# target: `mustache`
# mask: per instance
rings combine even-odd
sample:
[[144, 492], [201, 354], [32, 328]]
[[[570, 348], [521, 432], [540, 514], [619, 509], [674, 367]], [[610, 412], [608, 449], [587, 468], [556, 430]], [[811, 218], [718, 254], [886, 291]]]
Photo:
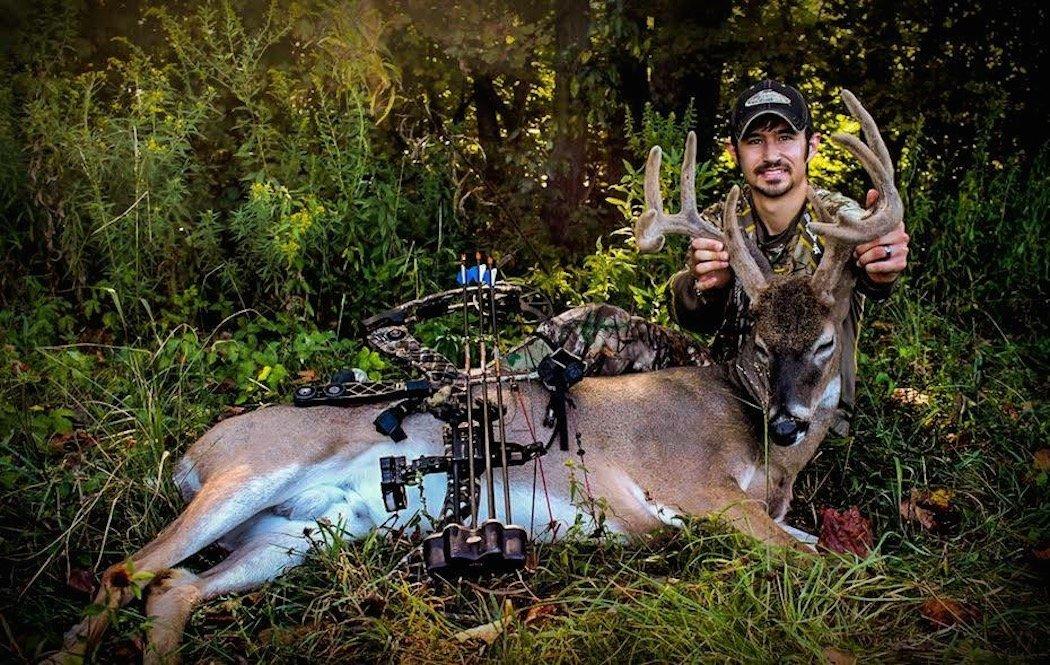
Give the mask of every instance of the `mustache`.
[[754, 169], [754, 174], [760, 174], [768, 170], [775, 168], [779, 168], [788, 172], [792, 171], [790, 165], [782, 161], [778, 160], [779, 161], [768, 162], [764, 162]]

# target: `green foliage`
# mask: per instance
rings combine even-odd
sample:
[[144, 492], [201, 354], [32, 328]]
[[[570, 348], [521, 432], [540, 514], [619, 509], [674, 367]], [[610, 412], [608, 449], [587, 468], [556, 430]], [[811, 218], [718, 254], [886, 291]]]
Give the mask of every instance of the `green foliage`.
[[[821, 132], [856, 131], [836, 97], [844, 66], [890, 138], [906, 203], [911, 268], [888, 303], [869, 307], [860, 344], [860, 387], [852, 438], [831, 440], [798, 481], [792, 523], [815, 532], [817, 507], [858, 504], [882, 541], [868, 559], [781, 560], [707, 523], [628, 543], [606, 538], [541, 546], [541, 568], [522, 579], [435, 589], [402, 573], [412, 534], [377, 532], [355, 544], [335, 525], [325, 525], [311, 564], [255, 594], [210, 602], [190, 621], [190, 660], [472, 660], [479, 648], [452, 640], [456, 632], [498, 619], [509, 596], [517, 612], [485, 657], [564, 661], [819, 660], [829, 646], [877, 660], [1034, 657], [1045, 653], [1046, 599], [1033, 553], [1050, 543], [1050, 487], [1032, 457], [1048, 440], [1046, 331], [1048, 151], [1011, 153], [1021, 143], [1010, 120], [1034, 108], [1036, 96], [1008, 97], [1022, 85], [1024, 43], [1006, 39], [992, 9], [967, 8], [969, 20], [987, 19], [979, 40], [949, 32], [960, 8], [903, 3], [888, 23], [864, 3], [697, 5], [677, 21], [673, 4], [590, 3], [578, 62], [566, 69], [552, 6], [498, 3], [235, 2], [153, 3], [141, 14], [47, 0], [11, 10], [23, 25], [2, 55], [6, 78], [0, 85], [0, 200], [7, 223], [0, 231], [0, 484], [4, 649], [27, 661], [53, 647], [88, 599], [68, 583], [70, 571], [98, 571], [150, 540], [182, 507], [169, 472], [186, 445], [222, 417], [287, 398], [294, 387], [353, 365], [380, 379], [391, 367], [356, 338], [361, 317], [444, 285], [457, 251], [498, 239], [518, 280], [560, 304], [610, 302], [665, 324], [666, 281], [682, 264], [685, 239], [672, 237], [660, 254], [638, 254], [628, 229], [643, 207], [643, 161], [651, 145], [664, 148], [661, 182], [666, 207], [676, 210], [685, 134], [700, 128], [699, 203], [715, 203], [738, 174], [716, 148], [722, 129], [709, 95], [728, 100], [743, 81], [768, 73], [801, 78]], [[932, 534], [902, 519], [898, 504], [912, 489], [953, 488], [960, 523], [954, 532]], [[577, 157], [586, 192], [564, 238], [551, 235], [550, 176]], [[868, 183], [852, 160], [827, 141], [811, 168], [814, 180], [860, 199]], [[942, 593], [980, 605], [977, 623], [932, 631], [916, 612], [920, 600]], [[452, 357], [460, 349], [460, 321], [447, 316], [418, 327], [421, 337]], [[118, 634], [130, 638], [146, 619], [135, 608], [116, 612]], [[983, 78], [958, 84], [958, 65], [977, 51]], [[552, 130], [582, 119], [584, 139], [566, 142]], [[573, 92], [568, 117], [553, 110], [558, 85]], [[550, 621], [528, 622], [523, 614], [534, 605], [554, 606]], [[917, 80], [930, 72], [951, 72], [949, 84]], [[674, 81], [705, 81], [718, 79], [705, 93]], [[215, 563], [207, 552], [189, 565]]]
[[[121, 51], [98, 69], [52, 76], [28, 85], [24, 132], [33, 148], [36, 172], [52, 174], [46, 186], [61, 193], [40, 197], [69, 277], [91, 317], [107, 293], [126, 306], [143, 301], [154, 311], [172, 310], [212, 322], [230, 314], [237, 305], [296, 312], [330, 322], [341, 315], [352, 322], [392, 293], [414, 295], [428, 273], [449, 256], [422, 249], [430, 244], [426, 221], [441, 213], [443, 174], [416, 162], [377, 159], [373, 151], [378, 121], [387, 113], [396, 90], [396, 74], [381, 57], [381, 47], [350, 20], [353, 7], [272, 6], [254, 22], [226, 2], [197, 4], [188, 15], [176, 15], [161, 7], [149, 10], [143, 20], [163, 37], [149, 51], [128, 38], [120, 40]], [[138, 331], [146, 310], [133, 306], [124, 313], [133, 330]], [[294, 50], [290, 59], [274, 59], [288, 48]], [[102, 322], [118, 332], [113, 319]]]

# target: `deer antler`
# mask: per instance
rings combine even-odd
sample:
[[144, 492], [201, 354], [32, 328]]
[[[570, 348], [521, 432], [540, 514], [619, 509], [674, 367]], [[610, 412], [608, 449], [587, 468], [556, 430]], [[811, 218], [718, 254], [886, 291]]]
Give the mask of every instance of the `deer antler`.
[[[738, 225], [736, 209], [740, 193], [739, 187], [734, 186], [725, 201], [721, 230], [698, 213], [695, 193], [696, 137], [694, 132], [688, 133], [681, 174], [681, 210], [674, 214], [664, 213], [659, 178], [662, 152], [659, 146], [654, 146], [650, 151], [645, 170], [645, 194], [646, 212], [639, 217], [634, 228], [634, 234], [639, 250], [643, 252], [656, 252], [662, 248], [667, 234], [677, 234], [714, 239], [724, 243], [729, 254], [729, 263], [752, 302], [756, 302], [758, 294], [766, 287], [766, 276], [760, 265], [768, 266], [767, 261], [756, 262], [757, 247], [753, 252]], [[728, 237], [723, 230], [728, 229]]]
[[831, 138], [853, 154], [863, 165], [880, 195], [873, 210], [860, 212], [851, 207], [842, 209], [833, 215], [825, 208], [810, 186], [807, 196], [821, 221], [810, 223], [809, 228], [824, 238], [825, 252], [811, 279], [814, 290], [830, 302], [843, 270], [855, 247], [889, 233], [903, 221], [903, 204], [894, 182], [894, 166], [878, 128], [872, 117], [851, 92], [843, 89], [842, 98], [852, 115], [859, 121], [867, 144], [852, 134], [837, 133]]

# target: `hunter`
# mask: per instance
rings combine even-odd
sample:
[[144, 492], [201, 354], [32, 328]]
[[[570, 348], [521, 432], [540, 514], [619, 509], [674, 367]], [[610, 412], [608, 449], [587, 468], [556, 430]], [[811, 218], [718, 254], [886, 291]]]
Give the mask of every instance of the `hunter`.
[[[608, 304], [586, 305], [568, 311], [541, 325], [536, 332], [550, 347], [562, 346], [585, 359], [590, 374], [614, 374], [717, 361], [732, 361], [748, 325], [749, 300], [734, 279], [722, 242], [694, 237], [688, 249], [685, 268], [669, 280], [669, 305], [672, 319], [686, 331], [716, 335], [710, 349], [701, 347], [688, 335], [651, 323]], [[807, 102], [796, 88], [766, 79], [744, 91], [735, 102], [725, 149], [741, 170], [745, 183], [737, 210], [740, 224], [768, 260], [775, 274], [812, 273], [820, 262], [822, 242], [807, 226], [815, 215], [806, 197], [809, 163], [819, 150], [821, 135], [814, 130]], [[880, 302], [889, 296], [899, 275], [906, 269], [909, 238], [902, 223], [896, 230], [856, 249], [851, 267], [859, 277], [844, 330], [846, 336], [841, 367], [841, 403], [830, 431], [846, 437], [854, 406], [856, 371], [856, 345], [866, 297]], [[818, 189], [814, 190], [831, 212], [859, 204], [840, 194]], [[701, 215], [718, 227], [723, 203], [718, 202], [704, 210]], [[866, 193], [866, 208], [872, 208], [879, 193], [873, 188]], [[528, 348], [530, 358], [542, 352]]]

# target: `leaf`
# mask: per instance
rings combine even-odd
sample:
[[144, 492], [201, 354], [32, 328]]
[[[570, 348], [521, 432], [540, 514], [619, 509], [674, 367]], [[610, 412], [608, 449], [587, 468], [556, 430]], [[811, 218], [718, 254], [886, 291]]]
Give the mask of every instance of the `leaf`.
[[561, 610], [560, 606], [549, 603], [542, 603], [532, 606], [527, 610], [524, 622], [525, 626], [530, 626], [534, 625], [538, 627], [550, 622], [551, 619], [561, 614]]
[[299, 380], [305, 383], [311, 383], [317, 381], [317, 374], [316, 370], [312, 369], [306, 369], [300, 371], [297, 373]]
[[900, 387], [893, 390], [891, 394], [891, 399], [899, 404], [916, 407], [922, 407], [929, 406], [931, 402], [931, 396], [928, 394], [913, 388], [907, 387]]
[[821, 513], [821, 527], [817, 545], [826, 550], [842, 554], [849, 552], [859, 557], [866, 557], [873, 545], [873, 533], [870, 521], [861, 514], [856, 506], [851, 506], [848, 510], [841, 512], [833, 508], [825, 508]]
[[974, 606], [949, 598], [936, 596], [926, 600], [920, 608], [920, 614], [935, 628], [941, 628], [950, 627], [962, 624], [970, 624], [979, 619], [980, 613]]
[[87, 594], [92, 594], [95, 585], [94, 576], [91, 571], [81, 568], [72, 568], [67, 578], [67, 585], [72, 588]]
[[917, 522], [923, 529], [933, 532], [948, 532], [958, 525], [960, 518], [952, 502], [954, 491], [942, 488], [932, 490], [925, 490], [913, 489], [908, 499], [901, 501], [899, 509], [901, 518], [907, 522]]
[[265, 365], [260, 371], [257, 376], [257, 380], [261, 382], [265, 381], [272, 371], [272, 367], [269, 365]]

